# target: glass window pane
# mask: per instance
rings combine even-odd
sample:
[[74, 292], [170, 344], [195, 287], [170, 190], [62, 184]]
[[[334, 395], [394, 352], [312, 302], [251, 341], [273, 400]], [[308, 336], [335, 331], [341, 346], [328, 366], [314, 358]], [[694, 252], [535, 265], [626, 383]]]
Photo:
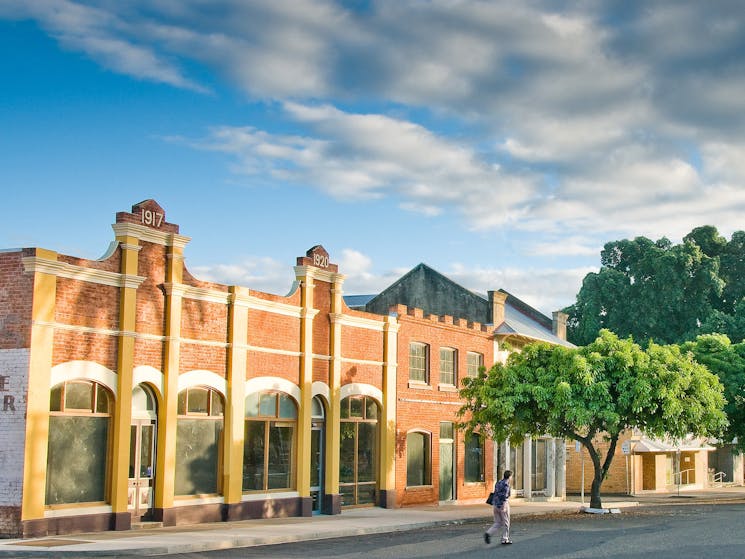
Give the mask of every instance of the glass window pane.
[[315, 396], [312, 401], [312, 418], [324, 418], [324, 408], [322, 403], [319, 398], [319, 397]]
[[65, 384], [65, 409], [86, 410], [91, 411], [93, 403], [93, 384], [86, 382], [69, 382]]
[[350, 400], [350, 417], [355, 418], [363, 418], [363, 411], [364, 399], [360, 397], [351, 397]]
[[262, 393], [260, 396], [260, 405], [259, 412], [260, 416], [269, 417], [277, 417], [277, 393]]
[[222, 421], [203, 419], [197, 419], [179, 418], [177, 422], [177, 432], [175, 460], [176, 464], [175, 479], [175, 495], [213, 494], [217, 493], [218, 485], [219, 442], [222, 429]]
[[465, 482], [484, 482], [484, 468], [483, 441], [480, 436], [473, 434], [466, 436], [464, 445], [465, 459]]
[[426, 345], [419, 343], [411, 343], [409, 353], [409, 367], [410, 371], [409, 378], [414, 381], [427, 382], [426, 365]]
[[357, 504], [376, 504], [376, 483], [366, 483], [364, 484], [359, 484], [357, 487]]
[[137, 426], [133, 424], [130, 429], [130, 441], [129, 464], [129, 478], [134, 478], [136, 465], [135, 466], [136, 454], [136, 442]]
[[286, 423], [271, 422], [269, 431], [268, 489], [273, 489], [292, 488], [293, 484], [291, 478], [293, 458], [293, 439], [294, 425]]
[[440, 348], [440, 383], [444, 384], [453, 385], [455, 384], [455, 350], [448, 348]]
[[376, 446], [376, 430], [377, 424], [365, 423], [358, 423], [358, 449], [357, 453], [358, 463], [357, 473], [358, 477], [358, 482], [371, 481], [376, 481]]
[[532, 441], [532, 470], [531, 474], [532, 482], [532, 490], [539, 491], [546, 489], [546, 440], [541, 439]]
[[376, 402], [371, 398], [365, 398], [366, 402], [366, 419], [371, 420], [378, 420], [378, 407]]
[[210, 415], [219, 417], [224, 415], [224, 409], [222, 397], [220, 393], [214, 390], [210, 390], [211, 396], [211, 402]]
[[110, 409], [110, 400], [108, 391], [102, 386], [96, 383], [96, 413], [109, 413]]
[[483, 355], [479, 353], [473, 352], [468, 352], [467, 357], [467, 375], [471, 377], [477, 377], [479, 373], [479, 369], [483, 366]]
[[340, 470], [339, 474], [341, 483], [351, 483], [355, 481], [355, 473], [354, 469], [355, 461], [355, 446], [356, 424], [349, 422], [342, 422], [340, 425], [341, 446], [340, 451]]
[[186, 389], [178, 393], [177, 410], [177, 415], [186, 415], [186, 402], [188, 390]]
[[110, 418], [106, 417], [50, 416], [49, 422], [48, 457], [46, 487], [46, 505], [105, 501], [105, 479]]
[[246, 421], [245, 426], [244, 456], [243, 469], [243, 490], [249, 491], [254, 490], [261, 490], [265, 489], [264, 480], [265, 432], [266, 421]]
[[259, 393], [253, 393], [246, 396], [245, 403], [245, 417], [257, 417], [259, 413]]
[[297, 419], [297, 407], [293, 398], [286, 394], [279, 394], [279, 417], [289, 419]]
[[415, 432], [407, 434], [407, 486], [418, 486], [430, 484], [427, 475], [427, 437], [422, 433]]
[[142, 425], [141, 430], [140, 453], [140, 477], [148, 478], [153, 476], [154, 458], [153, 454], [154, 444], [154, 436], [155, 430], [154, 425]]
[[62, 391], [62, 384], [56, 386], [51, 389], [50, 398], [50, 411], [61, 411], [62, 407], [61, 405]]
[[440, 439], [448, 439], [452, 440], [454, 437], [454, 424], [451, 422], [440, 422]]
[[209, 391], [206, 388], [189, 388], [187, 391], [187, 413], [208, 414]]
[[510, 469], [512, 470], [513, 476], [512, 477], [513, 481], [512, 485], [514, 489], [519, 490], [524, 489], [523, 478], [523, 445], [510, 448]]
[[340, 417], [343, 419], [349, 418], [349, 414], [350, 398], [348, 397], [341, 401], [340, 408]]

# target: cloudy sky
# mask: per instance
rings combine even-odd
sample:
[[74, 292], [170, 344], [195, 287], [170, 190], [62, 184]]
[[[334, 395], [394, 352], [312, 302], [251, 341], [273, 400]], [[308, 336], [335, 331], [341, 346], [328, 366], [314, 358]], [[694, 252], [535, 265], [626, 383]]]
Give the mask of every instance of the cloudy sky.
[[476, 292], [504, 288], [547, 313], [572, 303], [585, 274], [596, 269], [604, 242], [641, 235], [678, 241], [695, 226], [714, 224], [725, 237], [745, 226], [745, 15], [740, 2], [535, 1], [191, 0], [1, 0], [0, 9], [0, 181], [5, 206], [0, 224], [0, 247], [40, 246], [87, 258], [100, 257], [110, 239], [114, 213], [154, 197], [191, 240], [186, 250], [188, 268], [199, 277], [281, 294], [289, 290], [295, 258], [314, 245], [323, 244], [346, 277], [345, 294], [375, 293], [422, 261]]

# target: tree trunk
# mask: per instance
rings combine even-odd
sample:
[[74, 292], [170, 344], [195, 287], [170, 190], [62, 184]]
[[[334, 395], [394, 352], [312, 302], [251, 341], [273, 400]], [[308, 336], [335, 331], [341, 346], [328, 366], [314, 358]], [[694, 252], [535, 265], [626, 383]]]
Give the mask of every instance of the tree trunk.
[[603, 481], [602, 472], [597, 471], [597, 468], [592, 482], [591, 488], [590, 507], [596, 509], [602, 508], [600, 493], [600, 489]]

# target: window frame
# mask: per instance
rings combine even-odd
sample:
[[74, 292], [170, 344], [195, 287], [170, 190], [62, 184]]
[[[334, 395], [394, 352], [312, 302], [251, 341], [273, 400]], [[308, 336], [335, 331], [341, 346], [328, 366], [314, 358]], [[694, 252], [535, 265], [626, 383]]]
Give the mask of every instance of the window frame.
[[[452, 386], [457, 386], [458, 376], [458, 349], [451, 347], [439, 347], [439, 354], [440, 359], [439, 366], [439, 382], [441, 385]], [[452, 370], [448, 371], [443, 371], [443, 363], [452, 363]], [[451, 360], [444, 360], [442, 356], [450, 354]], [[446, 377], [443, 379], [443, 374]]]
[[[409, 381], [421, 384], [430, 384], [430, 345], [423, 342], [409, 342]], [[422, 360], [422, 366], [413, 366], [413, 359]], [[414, 378], [413, 373], [415, 371], [421, 371], [422, 378]], [[421, 348], [423, 355], [414, 354], [414, 348]]]
[[[406, 488], [432, 487], [432, 433], [419, 429], [414, 429], [407, 432], [406, 437], [406, 463], [407, 469], [406, 484]], [[409, 461], [413, 458], [410, 454], [411, 446], [409, 436], [421, 436], [422, 440], [422, 470], [418, 472], [422, 480], [422, 484], [418, 484], [411, 483], [410, 474], [411, 465]]]
[[[485, 483], [485, 437], [478, 433], [466, 433], [464, 437], [464, 483]], [[470, 470], [469, 466], [472, 447], [469, 444], [472, 439], [476, 439], [479, 443], [478, 447], [480, 451], [479, 464], [478, 462], [479, 479], [469, 479], [468, 476]]]
[[[466, 357], [466, 376], [473, 378], [477, 378], [482, 367], [484, 367], [484, 354], [479, 352], [472, 351], [468, 351]], [[474, 365], [471, 363], [471, 357], [476, 356], [478, 360], [478, 363], [475, 367], [475, 372], [473, 369]]]

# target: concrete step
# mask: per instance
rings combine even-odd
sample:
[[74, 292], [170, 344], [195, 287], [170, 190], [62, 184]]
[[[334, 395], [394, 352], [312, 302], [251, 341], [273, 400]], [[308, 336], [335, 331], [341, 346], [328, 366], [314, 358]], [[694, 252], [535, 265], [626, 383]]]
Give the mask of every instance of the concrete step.
[[147, 521], [138, 521], [136, 522], [132, 522], [131, 526], [131, 530], [139, 530], [154, 529], [163, 528], [163, 522]]

